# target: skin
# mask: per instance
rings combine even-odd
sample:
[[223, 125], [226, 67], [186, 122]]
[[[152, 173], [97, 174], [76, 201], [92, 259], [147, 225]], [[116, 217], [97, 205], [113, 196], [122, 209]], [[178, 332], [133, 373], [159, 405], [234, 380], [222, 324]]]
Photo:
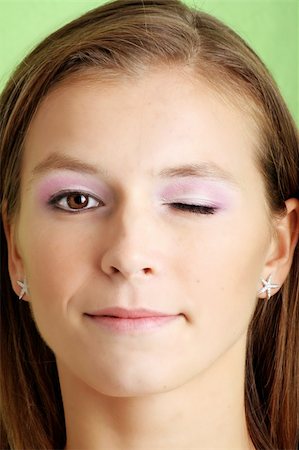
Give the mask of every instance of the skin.
[[[64, 403], [67, 431], [67, 449], [182, 449], [253, 449], [247, 432], [244, 409], [244, 371], [247, 328], [256, 305], [261, 279], [273, 274], [273, 283], [282, 284], [291, 266], [293, 252], [298, 236], [298, 202], [291, 198], [287, 203], [287, 216], [272, 221], [266, 204], [263, 180], [254, 163], [254, 150], [258, 140], [254, 123], [237, 108], [224, 101], [202, 80], [196, 80], [177, 69], [151, 71], [141, 79], [112, 82], [69, 80], [50, 93], [42, 103], [32, 122], [26, 138], [22, 172], [21, 211], [17, 221], [6, 230], [9, 247], [9, 269], [15, 292], [20, 293], [16, 280], [27, 277], [30, 292], [23, 299], [31, 303], [33, 315], [41, 334], [56, 355]], [[172, 322], [149, 331], [118, 332], [94, 324], [84, 313], [111, 306], [154, 309], [178, 316]], [[56, 191], [77, 187], [103, 200], [103, 204], [76, 214], [52, 208], [46, 203]], [[32, 176], [32, 170], [55, 151], [58, 155], [67, 154], [104, 171], [96, 175], [64, 169], [55, 169]], [[160, 178], [156, 174], [165, 168], [190, 164], [214, 163], [228, 173], [228, 179], [219, 176]], [[200, 203], [217, 206], [215, 214], [197, 214], [172, 208], [169, 203], [191, 197]]]

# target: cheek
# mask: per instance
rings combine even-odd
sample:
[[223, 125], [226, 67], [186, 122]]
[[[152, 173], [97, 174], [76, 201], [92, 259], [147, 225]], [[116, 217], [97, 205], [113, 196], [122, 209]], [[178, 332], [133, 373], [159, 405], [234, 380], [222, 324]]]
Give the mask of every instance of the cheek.
[[[191, 343], [198, 343], [190, 348], [190, 358], [198, 368], [207, 366], [234, 344], [242, 335], [246, 334], [248, 326], [256, 305], [256, 285], [259, 278], [264, 261], [268, 233], [262, 234], [261, 229], [258, 237], [251, 227], [239, 227], [237, 223], [231, 223], [221, 227], [221, 233], [216, 226], [205, 230], [195, 241], [193, 238], [193, 245], [188, 244], [190, 252], [185, 254], [181, 253], [180, 264], [180, 279], [184, 281], [184, 297], [188, 316], [191, 324], [189, 337]], [[196, 349], [200, 348], [200, 352]]]
[[[264, 263], [269, 240], [268, 232], [262, 219], [259, 227], [251, 222], [241, 221], [236, 220], [223, 222], [220, 227], [216, 223], [202, 229], [197, 238], [193, 235], [187, 246], [182, 243], [181, 248], [188, 247], [189, 251], [181, 254], [180, 261], [180, 268], [176, 271], [187, 278], [185, 283], [187, 308], [207, 322], [218, 317], [219, 321], [218, 325], [224, 323], [226, 318], [228, 324], [232, 317], [241, 317], [248, 318], [255, 306], [256, 302], [259, 279]], [[255, 231], [259, 228], [259, 234]]]
[[52, 309], [56, 307], [60, 308], [67, 304], [68, 300], [80, 285], [89, 267], [91, 242], [87, 233], [82, 233], [82, 229], [77, 227], [73, 227], [71, 234], [68, 226], [61, 226], [58, 224], [40, 220], [32, 220], [24, 223], [21, 229], [20, 238], [25, 259], [26, 270], [30, 284], [30, 291], [32, 296], [33, 308], [43, 307], [48, 308], [47, 315], [51, 312], [48, 307], [50, 304]]
[[70, 350], [66, 348], [68, 342], [74, 342], [76, 332], [78, 332], [78, 321], [79, 315], [74, 316], [73, 309], [69, 309], [70, 300], [89, 279], [90, 273], [90, 250], [92, 241], [86, 233], [80, 233], [76, 227], [72, 227], [72, 233], [69, 232], [69, 227], [48, 224], [45, 220], [41, 227], [41, 221], [29, 221], [22, 227], [20, 237], [23, 243], [23, 249], [26, 261], [26, 270], [28, 274], [30, 293], [30, 300], [32, 312], [36, 325], [45, 341], [55, 352], [64, 349], [65, 353]]

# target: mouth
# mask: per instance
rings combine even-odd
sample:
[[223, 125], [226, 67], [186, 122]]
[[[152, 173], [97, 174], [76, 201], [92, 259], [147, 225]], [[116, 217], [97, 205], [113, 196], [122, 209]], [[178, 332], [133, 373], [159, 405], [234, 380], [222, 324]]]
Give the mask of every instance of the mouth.
[[112, 308], [108, 308], [88, 313], [84, 315], [95, 324], [116, 333], [140, 333], [154, 330], [165, 326], [171, 322], [178, 320], [183, 314], [173, 314], [162, 312], [145, 309], [128, 309], [117, 307]]

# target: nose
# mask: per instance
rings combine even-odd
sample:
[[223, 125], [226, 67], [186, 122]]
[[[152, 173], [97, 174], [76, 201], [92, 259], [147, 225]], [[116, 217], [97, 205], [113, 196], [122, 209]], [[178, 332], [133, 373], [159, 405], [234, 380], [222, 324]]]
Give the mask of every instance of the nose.
[[109, 230], [105, 239], [106, 246], [104, 251], [101, 256], [101, 268], [104, 273], [111, 277], [123, 278], [127, 280], [137, 279], [140, 280], [145, 280], [150, 278], [159, 272], [160, 249], [158, 249], [158, 237], [152, 222], [152, 221], [142, 208], [136, 206], [131, 213], [127, 210], [119, 214], [118, 217], [113, 218], [108, 226]]

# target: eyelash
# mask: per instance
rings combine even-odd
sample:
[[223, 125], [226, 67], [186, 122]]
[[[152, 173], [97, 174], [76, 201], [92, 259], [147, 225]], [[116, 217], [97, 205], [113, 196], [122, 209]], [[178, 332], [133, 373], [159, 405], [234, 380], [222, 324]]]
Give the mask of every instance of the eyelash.
[[217, 210], [217, 208], [212, 206], [202, 205], [194, 205], [181, 203], [175, 202], [177, 203], [171, 203], [171, 206], [175, 209], [186, 211], [197, 214], [207, 215], [211, 215], [215, 213]]
[[[94, 197], [88, 193], [80, 191], [65, 191], [53, 196], [49, 199], [48, 204], [55, 209], [59, 209], [71, 214], [76, 214], [81, 213], [87, 210], [97, 208], [102, 201]], [[68, 209], [64, 207], [58, 206], [58, 202], [63, 199], [73, 196], [84, 196], [88, 200], [91, 198], [99, 204], [88, 208], [76, 209]], [[186, 204], [177, 202], [167, 204], [174, 209], [178, 210], [185, 211], [195, 214], [207, 215], [211, 215], [215, 213], [218, 208], [214, 206]]]

